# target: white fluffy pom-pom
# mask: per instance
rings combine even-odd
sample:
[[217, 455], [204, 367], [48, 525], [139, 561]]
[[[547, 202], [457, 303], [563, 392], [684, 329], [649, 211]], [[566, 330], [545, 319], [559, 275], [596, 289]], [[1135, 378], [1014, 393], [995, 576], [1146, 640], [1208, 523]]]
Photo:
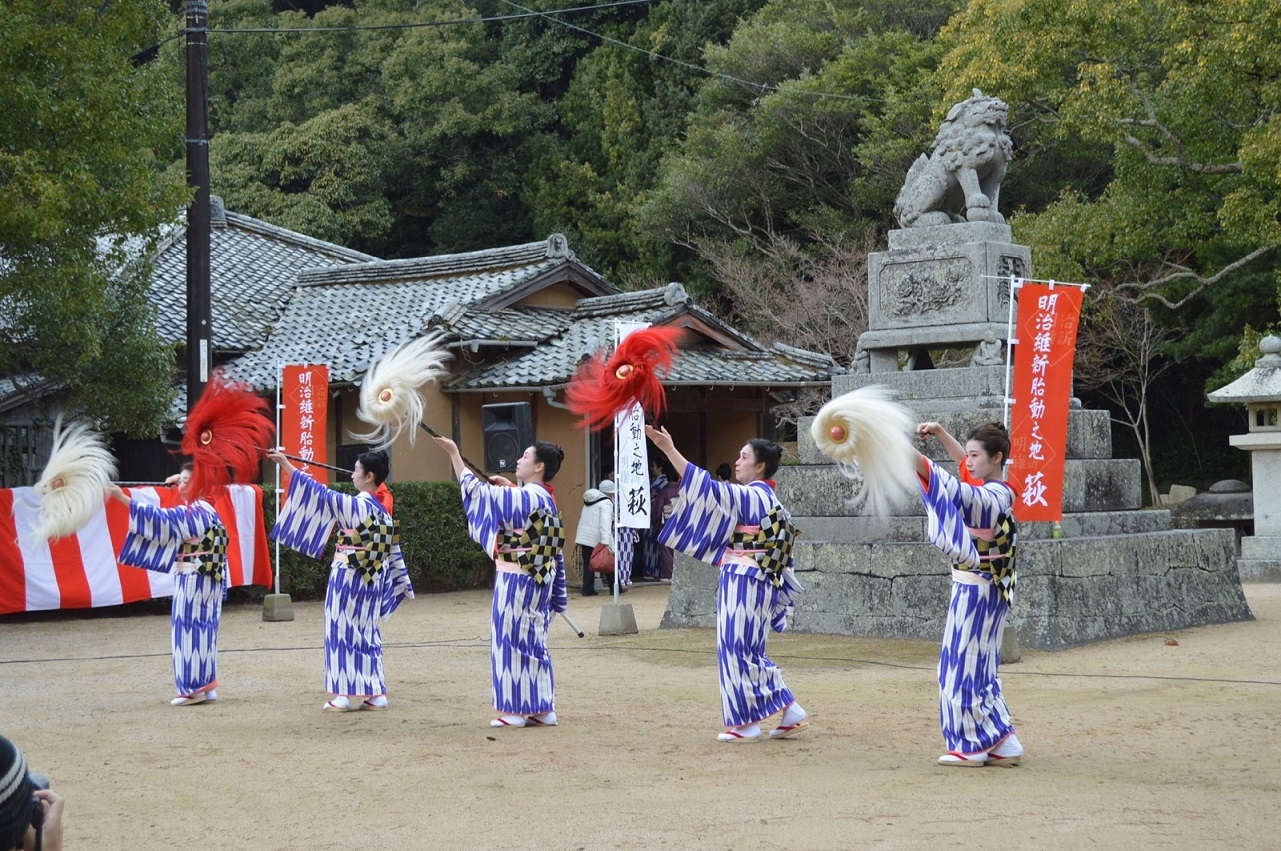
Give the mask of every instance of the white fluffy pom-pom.
[[379, 448], [386, 449], [407, 429], [411, 445], [415, 440], [427, 406], [420, 389], [447, 372], [445, 362], [452, 356], [442, 347], [443, 333], [434, 332], [400, 345], [369, 367], [362, 381], [357, 417], [375, 427], [371, 432], [351, 435], [355, 439], [374, 444]]
[[817, 449], [837, 462], [841, 471], [851, 478], [862, 478], [862, 487], [856, 498], [870, 514], [887, 515], [896, 507], [909, 504], [920, 491], [915, 471], [916, 455], [911, 436], [916, 423], [912, 413], [894, 400], [889, 390], [879, 385], [868, 385], [835, 398], [821, 408], [810, 427]]
[[45, 540], [67, 536], [77, 531], [104, 505], [104, 490], [115, 476], [116, 464], [103, 436], [82, 424], [74, 424], [63, 430], [60, 422], [56, 425], [50, 459], [34, 488], [40, 495], [40, 510], [34, 533]]

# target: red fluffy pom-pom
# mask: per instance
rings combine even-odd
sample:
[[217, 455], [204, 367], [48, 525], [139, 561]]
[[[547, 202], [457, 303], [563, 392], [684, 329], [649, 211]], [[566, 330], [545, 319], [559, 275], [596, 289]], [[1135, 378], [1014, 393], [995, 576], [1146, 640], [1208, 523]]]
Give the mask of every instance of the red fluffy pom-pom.
[[607, 360], [603, 350], [583, 364], [566, 389], [566, 401], [570, 410], [584, 419], [580, 425], [599, 431], [613, 424], [615, 415], [635, 402], [640, 404], [649, 417], [657, 417], [665, 408], [665, 392], [661, 381], [674, 360], [681, 329], [662, 326], [656, 326], [630, 333]]
[[267, 401], [259, 396], [247, 385], [230, 381], [219, 371], [215, 371], [200, 398], [188, 415], [182, 445], [182, 452], [193, 460], [193, 468], [190, 486], [192, 498], [212, 498], [230, 483], [238, 481], [252, 481], [258, 477], [262, 458], [274, 435], [275, 427], [269, 415], [270, 409]]

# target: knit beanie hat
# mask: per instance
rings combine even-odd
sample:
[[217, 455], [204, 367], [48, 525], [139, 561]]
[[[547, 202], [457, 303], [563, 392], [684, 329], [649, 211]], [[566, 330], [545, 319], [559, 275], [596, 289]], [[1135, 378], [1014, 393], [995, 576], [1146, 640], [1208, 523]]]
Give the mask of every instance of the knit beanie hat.
[[6, 738], [0, 735], [0, 848], [7, 850], [21, 847], [23, 838], [31, 824], [33, 790], [28, 774], [27, 762], [16, 746]]

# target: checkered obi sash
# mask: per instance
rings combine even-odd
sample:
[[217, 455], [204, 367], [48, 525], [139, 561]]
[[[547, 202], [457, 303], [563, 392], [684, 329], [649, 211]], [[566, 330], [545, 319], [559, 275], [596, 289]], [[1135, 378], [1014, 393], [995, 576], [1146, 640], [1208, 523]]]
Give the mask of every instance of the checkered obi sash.
[[201, 537], [182, 541], [179, 545], [176, 557], [177, 564], [195, 565], [195, 572], [210, 577], [216, 582], [223, 582], [229, 541], [226, 527], [222, 525], [213, 525]]
[[953, 565], [954, 570], [989, 573], [1002, 599], [1011, 605], [1017, 578], [1016, 572], [1017, 526], [1011, 514], [1007, 512], [999, 516], [995, 526], [990, 529], [967, 528], [977, 549], [980, 563], [978, 567], [972, 567], [959, 563]]
[[340, 532], [336, 543], [337, 559], [346, 568], [357, 570], [367, 586], [373, 584], [399, 542], [399, 527], [396, 519], [377, 516], [370, 516], [357, 526]]
[[795, 538], [802, 533], [792, 523], [789, 514], [780, 506], [774, 506], [765, 515], [760, 526], [736, 526], [732, 534], [727, 554], [734, 556], [745, 556], [751, 559], [776, 587], [781, 587], [783, 583], [782, 571], [790, 565]]
[[560, 514], [541, 508], [536, 508], [529, 514], [529, 521], [523, 529], [517, 530], [499, 529], [496, 557], [505, 557], [527, 572], [539, 584], [546, 583], [556, 570], [556, 558], [562, 553], [566, 540]]

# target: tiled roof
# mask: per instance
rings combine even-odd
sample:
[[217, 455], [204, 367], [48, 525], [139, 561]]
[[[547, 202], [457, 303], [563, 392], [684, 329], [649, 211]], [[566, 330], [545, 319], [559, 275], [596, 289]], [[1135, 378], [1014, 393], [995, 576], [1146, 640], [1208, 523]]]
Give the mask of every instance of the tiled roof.
[[[264, 348], [244, 355], [231, 364], [232, 375], [261, 389], [275, 388], [280, 363], [329, 363], [331, 383], [355, 383], [371, 363], [402, 341], [416, 337], [433, 325], [447, 327], [455, 339], [502, 341], [502, 336], [540, 340], [563, 325], [562, 311], [537, 307], [520, 312], [494, 311], [487, 317], [469, 307], [506, 292], [513, 291], [561, 267], [590, 271], [576, 262], [559, 234], [540, 242], [457, 255], [364, 263], [303, 272]], [[604, 292], [613, 286], [591, 273]]]
[[482, 367], [452, 379], [447, 388], [456, 391], [484, 391], [562, 386], [570, 380], [582, 360], [613, 340], [614, 321], [665, 324], [685, 314], [694, 316], [742, 345], [741, 351], [712, 346], [682, 349], [664, 383], [668, 385], [758, 385], [781, 386], [827, 383], [837, 366], [828, 355], [778, 345], [768, 349], [717, 320], [712, 314], [692, 304], [681, 284], [671, 284], [664, 288], [582, 300], [570, 316], [569, 324], [532, 350]]
[[362, 265], [337, 269], [314, 269], [299, 275], [299, 283], [304, 286], [337, 283], [348, 284], [371, 283], [384, 283], [398, 280], [417, 281], [441, 278], [446, 279], [471, 276], [479, 272], [524, 269], [536, 264], [546, 264], [546, 268], [554, 267], [556, 261], [573, 259], [563, 236], [556, 233], [546, 240], [473, 252], [396, 260], [380, 260]]
[[[213, 348], [217, 351], [241, 352], [262, 346], [280, 309], [281, 298], [296, 284], [300, 270], [316, 267], [331, 267], [377, 259], [371, 256], [294, 232], [242, 214], [222, 211], [220, 203], [215, 203], [211, 212], [210, 279]], [[181, 226], [160, 247], [152, 279], [151, 299], [158, 309], [157, 332], [166, 343], [180, 343], [186, 340], [186, 228]]]
[[462, 308], [451, 313], [447, 310], [439, 312], [433, 324], [450, 331], [457, 340], [456, 345], [460, 347], [479, 344], [498, 345], [534, 345], [567, 328], [573, 320], [573, 312], [565, 309], [533, 307], [529, 308], [488, 311]]
[[59, 388], [58, 384], [35, 373], [25, 373], [16, 375], [0, 377], [0, 412], [9, 411], [27, 404], [36, 399], [42, 398]]

